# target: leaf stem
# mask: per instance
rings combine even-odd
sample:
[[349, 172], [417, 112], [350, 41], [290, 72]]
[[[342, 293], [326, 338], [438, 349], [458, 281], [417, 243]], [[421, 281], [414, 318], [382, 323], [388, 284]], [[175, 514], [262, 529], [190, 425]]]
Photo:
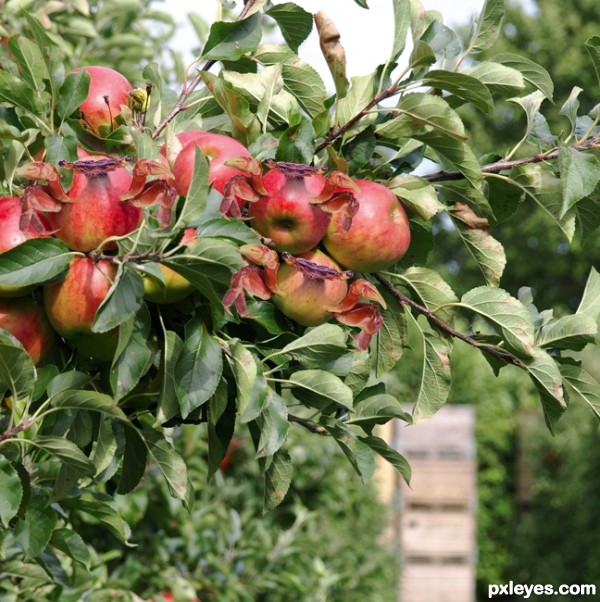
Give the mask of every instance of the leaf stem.
[[288, 421], [292, 423], [296, 423], [302, 426], [311, 432], [322, 435], [326, 435], [327, 433], [326, 429], [321, 425], [309, 420], [300, 417], [292, 414], [288, 414]]

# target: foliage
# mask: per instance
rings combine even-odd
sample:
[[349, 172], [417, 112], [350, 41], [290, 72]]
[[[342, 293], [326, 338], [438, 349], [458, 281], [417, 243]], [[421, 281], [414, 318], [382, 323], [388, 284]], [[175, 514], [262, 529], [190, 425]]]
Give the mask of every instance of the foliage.
[[[149, 84], [134, 91], [116, 122], [100, 132], [84, 127], [78, 108], [89, 92], [90, 77], [68, 73], [76, 42], [65, 45], [39, 13], [17, 14], [0, 59], [1, 186], [5, 193], [22, 197], [25, 222], [64, 197], [57, 175], [77, 159], [77, 146], [119, 158], [134, 157], [134, 182], [127, 198], [145, 210], [138, 230], [103, 242], [86, 256], [94, 262], [112, 262], [116, 276], [91, 326], [95, 334], [116, 337], [109, 361], [97, 361], [64, 340], [37, 368], [14, 336], [0, 333], [0, 377], [6, 397], [0, 418], [3, 490], [0, 507], [6, 575], [37, 594], [68, 579], [57, 555], [88, 571], [96, 554], [82, 539], [86, 524], [103, 527], [123, 545], [132, 538], [132, 520], [116, 500], [134, 492], [148, 470], [160, 476], [168, 493], [192, 514], [196, 511], [190, 456], [181, 452], [189, 425], [205, 424], [206, 477], [214, 477], [237, 426], [249, 435], [264, 488], [263, 509], [273, 510], [290, 494], [294, 461], [289, 438], [292, 429], [304, 429], [305, 437], [326, 434], [338, 445], [362, 481], [371, 478], [377, 454], [393, 464], [407, 481], [411, 471], [404, 458], [376, 434], [375, 427], [397, 417], [409, 422], [428, 418], [447, 401], [452, 381], [452, 346], [457, 339], [479, 350], [495, 370], [517, 369], [537, 391], [547, 426], [553, 431], [568, 402], [587, 404], [598, 414], [600, 385], [570, 354], [594, 343], [598, 335], [600, 275], [592, 268], [573, 314], [559, 316], [535, 306], [530, 290], [512, 294], [498, 286], [511, 267], [501, 243], [490, 234], [490, 225], [514, 218], [519, 203], [538, 204], [569, 241], [595, 236], [598, 225], [598, 115], [581, 113], [574, 97], [563, 106], [571, 128], [563, 135], [540, 136], [541, 101], [552, 94], [548, 72], [523, 56], [478, 62], [478, 53], [491, 46], [499, 35], [505, 2], [487, 0], [466, 43], [416, 0], [395, 3], [395, 30], [391, 53], [375, 72], [346, 81], [344, 52], [324, 19], [318, 20], [336, 91], [331, 97], [320, 75], [296, 53], [312, 27], [312, 16], [296, 5], [248, 1], [235, 20], [214, 22], [180, 95], [170, 90], [158, 64], [146, 60], [147, 39], [131, 51], [140, 67], [132, 80]], [[244, 251], [260, 240], [246, 222], [219, 212], [223, 196], [209, 185], [210, 165], [197, 151], [189, 193], [175, 200], [168, 182], [168, 160], [178, 133], [201, 128], [234, 136], [259, 160], [320, 165], [349, 176], [383, 182], [400, 198], [411, 215], [412, 244], [404, 259], [384, 273], [363, 275], [386, 305], [362, 304], [376, 320], [304, 327], [285, 318], [264, 295], [248, 301], [248, 315], [227, 312], [222, 301], [239, 274], [268, 276], [267, 267], [246, 264]], [[519, 159], [478, 160], [458, 111], [465, 103], [487, 113], [503, 98], [514, 97], [528, 117], [523, 141], [535, 140], [542, 153]], [[74, 258], [82, 255], [53, 236], [29, 240], [0, 255], [0, 286], [34, 287], [34, 298], [62, 279]], [[437, 237], [431, 221], [440, 214], [453, 223], [482, 275], [475, 286], [455, 292], [436, 271], [423, 266]], [[144, 300], [143, 276], [160, 280], [159, 262], [188, 279], [197, 290], [190, 298], [164, 307]], [[408, 416], [386, 388], [383, 375], [403, 363], [419, 362], [419, 376], [409, 396], [414, 410]], [[263, 23], [276, 24], [286, 43], [277, 46], [263, 42]], [[367, 350], [356, 345], [357, 326], [373, 338]], [[593, 36], [587, 43], [598, 70], [600, 41]], [[435, 162], [441, 171], [421, 176], [425, 159]], [[456, 316], [469, 316], [467, 331], [453, 326]], [[193, 244], [178, 244], [188, 229], [196, 231]], [[162, 193], [160, 207], [147, 200], [156, 190]], [[42, 159], [54, 166], [49, 172], [32, 159]], [[31, 184], [27, 178], [46, 179], [46, 185]], [[131, 19], [109, 24], [129, 28]], [[139, 171], [152, 179], [142, 186]], [[162, 144], [167, 160], [159, 163]]]
[[[147, 471], [141, 486], [127, 496], [117, 495], [113, 505], [131, 526], [132, 533], [127, 544], [118, 540], [106, 524], [84, 521], [74, 515], [72, 525], [88, 545], [91, 553], [86, 563], [71, 566], [63, 548], [54, 551], [52, 573], [63, 577], [54, 586], [47, 575], [44, 586], [29, 590], [22, 584], [18, 600], [80, 600], [83, 595], [106, 596], [119, 594], [125, 599], [134, 594], [146, 600], [158, 599], [158, 592], [172, 592], [177, 600], [191, 600], [197, 596], [204, 601], [313, 600], [361, 600], [371, 594], [383, 601], [394, 599], [396, 572], [395, 556], [380, 540], [386, 521], [386, 513], [377, 501], [374, 488], [361, 483], [349, 464], [340, 460], [341, 453], [332, 442], [317, 440], [305, 441], [295, 433], [290, 444], [290, 451], [301, 471], [285, 501], [274, 511], [263, 516], [260, 476], [250, 451], [251, 441], [237, 438], [235, 452], [225, 471], [217, 473], [211, 486], [206, 486], [207, 457], [206, 430], [204, 426], [186, 426], [177, 446], [187, 461], [190, 478], [197, 494], [190, 514], [171, 496], [163, 478], [154, 470]], [[11, 600], [11, 587], [0, 581], [2, 600]], [[362, 534], [360, 549], [354, 545], [357, 530]], [[351, 513], [353, 528], [349, 530], [346, 524]]]

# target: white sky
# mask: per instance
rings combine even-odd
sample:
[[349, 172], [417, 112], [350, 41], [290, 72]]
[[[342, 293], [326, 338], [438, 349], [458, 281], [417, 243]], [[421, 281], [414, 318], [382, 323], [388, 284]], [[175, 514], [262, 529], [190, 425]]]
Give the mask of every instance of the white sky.
[[[353, 0], [292, 0], [313, 14], [323, 9], [340, 30], [342, 44], [346, 50], [348, 76], [361, 75], [369, 73], [390, 55], [393, 31], [393, 12], [391, 0], [368, 0], [369, 10], [360, 8]], [[193, 3], [169, 1], [168, 10], [181, 26], [175, 45], [181, 51], [197, 45], [197, 40], [187, 21], [186, 14], [192, 11], [198, 14], [210, 23], [216, 18], [218, 4], [217, 0], [201, 0]], [[466, 23], [481, 10], [485, 0], [422, 0], [423, 7], [428, 10], [438, 10], [443, 14], [445, 23], [451, 26]], [[300, 47], [299, 55], [323, 74], [327, 72], [327, 67], [319, 48], [317, 35], [314, 29], [307, 41]], [[275, 0], [274, 4], [280, 4], [288, 0]]]

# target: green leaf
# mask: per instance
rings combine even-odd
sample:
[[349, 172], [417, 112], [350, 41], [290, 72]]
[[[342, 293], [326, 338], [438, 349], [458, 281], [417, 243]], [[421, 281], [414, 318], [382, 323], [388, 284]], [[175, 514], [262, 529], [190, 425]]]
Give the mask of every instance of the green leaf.
[[[338, 101], [336, 115], [336, 125], [341, 126], [347, 123], [367, 106], [373, 99], [375, 92], [375, 72], [367, 75], [351, 77], [351, 86], [345, 97]], [[371, 125], [375, 120], [375, 114], [367, 114], [364, 118], [347, 130], [346, 136], [350, 136], [355, 135], [363, 131]]]
[[201, 222], [196, 229], [198, 237], [203, 238], [223, 238], [239, 244], [253, 244], [261, 242], [258, 235], [247, 226], [244, 222], [239, 220], [219, 217], [212, 217], [205, 221]]
[[380, 376], [390, 371], [398, 362], [402, 356], [408, 342], [408, 327], [405, 314], [396, 298], [390, 294], [386, 289], [380, 291], [386, 302], [387, 308], [380, 310], [383, 320], [382, 327], [376, 335], [374, 348], [376, 376]]
[[564, 217], [567, 212], [579, 201], [593, 192], [600, 181], [600, 162], [596, 156], [568, 147], [563, 144], [559, 144], [559, 155], [558, 160], [561, 177], [563, 193], [563, 203], [561, 217]]
[[125, 440], [125, 446], [120, 477], [116, 492], [124, 495], [134, 490], [144, 475], [147, 464], [147, 450], [144, 439], [138, 430], [132, 428], [124, 428]]
[[42, 436], [38, 435], [32, 443], [36, 448], [41, 449], [60, 460], [64, 464], [75, 470], [81, 477], [88, 476], [93, 476], [95, 473], [95, 467], [93, 463], [81, 450], [77, 445], [68, 439], [64, 438]]
[[59, 392], [52, 396], [52, 407], [68, 410], [86, 410], [100, 413], [112, 417], [116, 418], [124, 422], [129, 423], [128, 418], [118, 406], [116, 401], [111, 397], [105, 394], [95, 391], [75, 390], [66, 389]]
[[0, 255], [0, 286], [26, 286], [40, 284], [57, 277], [66, 272], [73, 256], [72, 252], [60, 241], [54, 238], [36, 238], [27, 241], [5, 252]]
[[506, 96], [511, 96], [525, 87], [525, 81], [523, 76], [520, 71], [502, 64], [489, 61], [484, 61], [471, 68], [465, 70], [464, 73], [477, 79], [488, 87], [492, 93], [497, 93]]
[[596, 74], [599, 84], [600, 82], [600, 35], [594, 35], [586, 40], [586, 49], [590, 55]]
[[227, 450], [235, 429], [236, 413], [235, 403], [228, 397], [227, 382], [221, 379], [214, 396], [208, 401], [207, 408], [208, 457], [208, 471], [207, 480], [210, 480], [217, 470], [226, 454]]
[[554, 428], [559, 418], [566, 409], [566, 405], [564, 397], [563, 384], [562, 377], [558, 366], [556, 362], [550, 355], [540, 348], [533, 349], [532, 358], [525, 361], [525, 370], [529, 375], [539, 393], [547, 426], [551, 432], [554, 432]]
[[541, 347], [547, 347], [557, 349], [567, 349], [575, 351], [580, 351], [589, 343], [593, 342], [598, 332], [598, 326], [595, 320], [590, 316], [583, 314], [575, 314], [573, 315], [567, 315], [551, 321], [543, 326], [537, 336], [536, 344]]
[[142, 432], [144, 441], [148, 451], [149, 461], [152, 461], [162, 474], [173, 497], [180, 499], [189, 507], [191, 504], [191, 497], [192, 493], [191, 486], [187, 476], [187, 470], [186, 465], [183, 459], [162, 434], [148, 427], [144, 427]]
[[418, 93], [411, 93], [403, 96], [396, 107], [391, 111], [399, 116], [376, 127], [376, 132], [384, 137], [395, 139], [412, 136], [420, 132], [437, 131], [455, 140], [465, 141], [467, 137], [463, 123], [459, 116], [442, 97]]
[[267, 384], [263, 372], [262, 364], [250, 350], [237, 339], [230, 348], [231, 354], [231, 361], [237, 389], [237, 410], [241, 423], [246, 423], [257, 418], [263, 409], [267, 399]]
[[120, 400], [136, 386], [152, 365], [156, 348], [156, 343], [151, 337], [151, 317], [147, 307], [143, 306], [141, 310], [124, 322], [119, 330], [119, 340], [117, 350], [111, 366], [110, 381], [111, 388], [116, 399]]
[[377, 425], [385, 424], [394, 418], [406, 419], [406, 413], [402, 407], [400, 401], [391, 395], [383, 393], [363, 399], [355, 404], [354, 410], [345, 424], [355, 424], [370, 432]]
[[480, 51], [485, 50], [491, 47], [497, 39], [501, 31], [501, 26], [505, 11], [505, 0], [486, 0], [478, 17], [476, 23], [476, 27], [469, 45], [472, 51]]
[[42, 102], [39, 95], [34, 93], [30, 85], [24, 80], [19, 78], [7, 71], [0, 70], [0, 100], [7, 104], [24, 110], [33, 115], [43, 115]]
[[15, 528], [15, 540], [20, 545], [24, 552], [25, 560], [27, 561], [35, 558], [43, 552], [50, 540], [53, 531], [57, 523], [58, 519], [56, 511], [47, 505], [47, 502], [43, 496], [34, 496], [30, 501], [26, 508], [24, 518], [18, 522]]
[[36, 43], [22, 36], [18, 35], [9, 39], [8, 47], [12, 54], [15, 61], [19, 67], [19, 71], [22, 78], [28, 83], [32, 90], [35, 90], [38, 94], [45, 89], [44, 81], [50, 78], [42, 52]]
[[584, 91], [581, 87], [576, 86], [572, 89], [568, 98], [562, 106], [559, 113], [567, 117], [571, 125], [571, 133], [575, 132], [577, 125], [578, 112], [580, 104], [578, 98], [579, 94]]
[[404, 286], [408, 288], [412, 296], [415, 296], [419, 303], [423, 305], [435, 313], [436, 317], [449, 324], [451, 323], [454, 317], [455, 310], [451, 305], [457, 302], [458, 298], [450, 286], [443, 279], [438, 272], [427, 268], [415, 266], [407, 269], [402, 274], [397, 276]]
[[427, 419], [434, 415], [437, 411], [447, 400], [450, 391], [451, 381], [451, 370], [450, 359], [451, 343], [436, 331], [431, 330], [425, 323], [421, 324], [408, 312], [410, 328], [409, 342], [411, 346], [409, 353], [416, 353], [421, 364], [420, 371], [419, 387], [416, 393], [412, 415], [414, 423]]
[[84, 567], [84, 568], [89, 569], [91, 565], [91, 556], [88, 548], [81, 536], [74, 530], [67, 528], [60, 528], [54, 530], [51, 537], [50, 544], [65, 554], [70, 558]]
[[293, 95], [312, 118], [320, 114], [323, 110], [327, 96], [325, 86], [319, 74], [313, 67], [299, 60], [291, 64], [284, 64], [282, 67], [282, 75], [284, 83], [284, 87]]
[[343, 423], [331, 420], [332, 419], [322, 418], [321, 423], [332, 437], [333, 437], [363, 482], [369, 481], [373, 473], [375, 465], [372, 451], [368, 445], [358, 438], [356, 434], [350, 427]]
[[303, 117], [299, 124], [294, 125], [289, 128], [281, 135], [276, 154], [276, 160], [285, 162], [309, 164], [312, 163], [315, 150], [315, 130], [310, 120]]
[[199, 317], [193, 317], [186, 325], [183, 347], [174, 369], [175, 383], [175, 388], [180, 405], [181, 413], [184, 418], [211, 398], [215, 392], [220, 381], [223, 369], [223, 359], [221, 347], [208, 331], [205, 325], [200, 321]]
[[509, 101], [517, 104], [522, 107], [526, 114], [527, 122], [527, 126], [522, 141], [527, 140], [536, 126], [540, 107], [545, 98], [541, 92], [537, 90], [524, 97], [518, 97], [509, 99]]
[[254, 15], [241, 21], [229, 22], [217, 21], [212, 24], [208, 38], [203, 49], [202, 58], [206, 60], [237, 60], [246, 54], [255, 50], [260, 42], [262, 35], [262, 29], [259, 15]]
[[32, 398], [35, 386], [36, 376], [35, 367], [31, 358], [14, 336], [10, 335], [7, 331], [0, 329], [0, 382], [9, 388], [14, 399], [23, 402], [30, 400]]
[[559, 366], [563, 381], [564, 386], [570, 400], [576, 399], [584, 402], [588, 404], [595, 415], [600, 419], [600, 383], [584, 369], [581, 367], [580, 363], [565, 359], [560, 361]]
[[19, 474], [11, 463], [5, 457], [0, 457], [0, 521], [4, 527], [8, 529], [9, 523], [18, 513], [23, 496], [23, 488]]
[[171, 331], [163, 330], [164, 335], [160, 369], [162, 379], [155, 425], [164, 423], [180, 413], [180, 409], [176, 391], [175, 368], [183, 348], [183, 341], [175, 332]]
[[313, 28], [313, 20], [311, 14], [299, 6], [291, 2], [279, 4], [274, 6], [264, 13], [277, 22], [284, 39], [292, 51], [297, 52], [300, 45], [307, 39]]
[[392, 53], [390, 58], [390, 62], [395, 62], [401, 55], [405, 49], [407, 36], [411, 23], [411, 3], [404, 0], [393, 0], [394, 22], [394, 31], [392, 49]]
[[302, 336], [286, 345], [280, 350], [273, 353], [270, 357], [283, 355], [295, 359], [305, 368], [319, 368], [325, 363], [340, 357], [346, 352], [347, 333], [339, 326], [327, 323], [309, 330]]
[[506, 257], [503, 245], [491, 235], [489, 221], [485, 218], [480, 217], [471, 210], [468, 206], [461, 203], [455, 203], [449, 213], [463, 242], [476, 261], [486, 281], [489, 286], [498, 286], [506, 265]]
[[90, 82], [90, 76], [88, 72], [83, 69], [77, 72], [68, 74], [65, 79], [60, 89], [56, 105], [56, 111], [62, 122], [75, 113], [86, 98], [88, 94]]
[[290, 425], [288, 418], [288, 410], [283, 398], [270, 388], [267, 389], [267, 399], [264, 410], [256, 420], [256, 425], [260, 432], [260, 436], [257, 446], [257, 458], [272, 456], [279, 451], [281, 447], [286, 440]]
[[[188, 279], [196, 286], [198, 282], [203, 282], [207, 278], [228, 286], [230, 282], [232, 274], [246, 264], [237, 249], [236, 245], [227, 240], [211, 238], [204, 238], [188, 247], [185, 253], [174, 255], [167, 259], [163, 263]], [[198, 287], [201, 291], [203, 287]]]
[[589, 274], [582, 296], [580, 303], [577, 309], [577, 314], [590, 316], [596, 323], [600, 317], [600, 275], [596, 269], [592, 267]]
[[272, 510], [282, 502], [288, 490], [292, 480], [293, 470], [293, 466], [291, 458], [286, 449], [281, 449], [275, 453], [265, 475], [264, 502], [264, 510], [268, 511]]
[[323, 411], [333, 404], [342, 406], [352, 410], [353, 398], [352, 392], [348, 386], [338, 377], [325, 371], [316, 370], [300, 370], [295, 372], [287, 381], [291, 387], [293, 393], [296, 398], [307, 406], [316, 408]]
[[554, 84], [548, 72], [540, 65], [524, 56], [508, 53], [501, 53], [493, 57], [493, 61], [507, 66], [517, 70], [523, 75], [524, 79], [541, 91], [547, 99], [552, 100], [554, 91]]
[[407, 460], [398, 452], [394, 449], [384, 440], [378, 437], [370, 435], [370, 436], [359, 437], [359, 439], [393, 466], [402, 477], [408, 485], [410, 484], [411, 474], [411, 468]]
[[144, 290], [143, 280], [138, 272], [125, 267], [115, 279], [107, 295], [98, 309], [92, 327], [92, 331], [99, 333], [107, 332], [133, 317], [142, 305]]
[[430, 70], [424, 77], [422, 81], [424, 85], [449, 92], [461, 100], [472, 103], [484, 112], [489, 112], [493, 107], [493, 99], [488, 87], [479, 80], [471, 76], [465, 74], [443, 70]]
[[393, 192], [401, 199], [402, 203], [424, 220], [429, 220], [434, 216], [446, 209], [445, 205], [439, 201], [435, 187], [425, 180], [417, 176], [411, 175], [402, 175], [395, 178], [386, 185]]
[[195, 152], [194, 165], [190, 187], [179, 216], [175, 228], [181, 229], [189, 226], [194, 223], [202, 215], [205, 210], [209, 191], [208, 177], [209, 165], [207, 159], [200, 149], [196, 147]]
[[463, 296], [459, 305], [468, 309], [480, 315], [488, 320], [498, 328], [509, 348], [515, 351], [518, 355], [526, 357], [535, 357], [534, 350], [534, 328], [531, 315], [524, 305], [504, 290], [487, 286], [483, 286], [470, 290]]
[[74, 503], [74, 509], [91, 517], [97, 522], [101, 524], [105, 527], [120, 541], [127, 541], [131, 535], [130, 527], [117, 510], [108, 503], [100, 500], [89, 500], [78, 497]]

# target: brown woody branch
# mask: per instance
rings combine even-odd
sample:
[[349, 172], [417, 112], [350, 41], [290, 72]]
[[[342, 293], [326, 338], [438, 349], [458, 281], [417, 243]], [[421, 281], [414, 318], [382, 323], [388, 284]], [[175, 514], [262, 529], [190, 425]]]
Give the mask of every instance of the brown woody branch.
[[327, 433], [326, 429], [321, 425], [314, 422], [310, 420], [303, 418], [290, 414], [288, 414], [288, 421], [292, 423], [296, 423], [302, 426], [311, 432], [322, 435]]
[[[175, 105], [163, 120], [156, 128], [152, 134], [152, 138], [156, 139], [173, 119], [181, 112], [187, 109], [186, 103], [189, 97], [196, 88], [202, 82], [202, 74], [212, 68], [217, 61], [215, 60], [208, 60], [189, 84], [184, 84], [182, 91]], [[245, 4], [237, 19], [239, 21], [245, 18], [248, 13], [257, 0], [246, 0]]]
[[481, 343], [469, 336], [455, 329], [440, 319], [428, 308], [417, 303], [397, 290], [389, 281], [379, 274], [375, 274], [375, 278], [392, 294], [401, 305], [406, 305], [422, 315], [435, 327], [449, 335], [477, 348], [481, 351], [504, 363], [523, 367], [523, 363], [518, 357], [508, 352], [491, 345]]
[[0, 434], [0, 443], [10, 438], [27, 429], [31, 426], [31, 422], [29, 420], [25, 420], [20, 423]]

